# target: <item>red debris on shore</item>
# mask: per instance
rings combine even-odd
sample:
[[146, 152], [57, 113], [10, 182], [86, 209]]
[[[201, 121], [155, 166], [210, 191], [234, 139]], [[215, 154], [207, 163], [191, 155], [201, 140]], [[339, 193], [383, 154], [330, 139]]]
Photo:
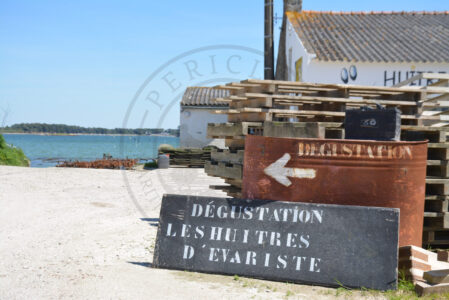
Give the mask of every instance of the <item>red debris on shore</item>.
[[57, 165], [57, 167], [62, 167], [83, 168], [107, 169], [130, 169], [137, 163], [137, 159], [100, 159], [93, 161], [66, 161], [62, 163]]

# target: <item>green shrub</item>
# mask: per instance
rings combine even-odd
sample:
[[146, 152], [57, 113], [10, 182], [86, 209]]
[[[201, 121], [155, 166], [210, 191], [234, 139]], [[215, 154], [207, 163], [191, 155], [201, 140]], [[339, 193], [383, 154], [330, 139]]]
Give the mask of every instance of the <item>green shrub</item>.
[[21, 166], [30, 166], [30, 162], [21, 149], [19, 148], [8, 146], [2, 135], [0, 135], [0, 165]]
[[156, 160], [153, 161], [149, 162], [148, 162], [144, 164], [144, 168], [147, 169], [151, 169], [158, 168], [158, 164]]
[[158, 147], [158, 151], [159, 153], [164, 152], [169, 152], [175, 150], [175, 149], [172, 145], [166, 144], [162, 144]]

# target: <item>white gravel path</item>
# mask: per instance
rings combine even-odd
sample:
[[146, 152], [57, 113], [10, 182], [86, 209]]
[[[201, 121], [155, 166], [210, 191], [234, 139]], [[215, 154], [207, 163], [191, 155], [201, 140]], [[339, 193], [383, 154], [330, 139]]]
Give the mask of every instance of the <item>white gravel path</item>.
[[207, 176], [202, 169], [175, 169], [148, 171], [129, 171], [53, 168], [40, 169], [0, 166], [0, 299], [7, 299], [242, 299], [254, 298], [261, 299], [285, 298], [288, 294], [293, 299], [332, 299], [335, 295], [335, 289], [278, 283], [250, 279], [157, 269], [151, 268], [161, 198], [163, 193], [195, 194], [217, 196], [225, 196], [221, 191], [209, 189], [209, 185], [222, 184], [223, 180]]

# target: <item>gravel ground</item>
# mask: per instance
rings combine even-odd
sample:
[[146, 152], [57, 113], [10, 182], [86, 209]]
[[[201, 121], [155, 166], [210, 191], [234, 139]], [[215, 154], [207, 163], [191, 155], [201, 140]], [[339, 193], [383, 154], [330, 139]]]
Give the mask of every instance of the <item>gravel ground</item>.
[[[209, 189], [209, 185], [223, 184], [223, 180], [207, 176], [202, 169], [173, 168], [164, 170], [144, 171], [130, 171], [54, 168], [43, 169], [0, 166], [0, 299], [58, 299], [62, 298], [91, 299], [259, 299], [332, 299], [340, 292], [335, 289], [298, 285], [235, 277], [156, 269], [151, 266], [161, 199], [164, 193], [225, 196], [221, 191]], [[345, 292], [341, 297], [358, 299], [364, 295], [359, 292]]]

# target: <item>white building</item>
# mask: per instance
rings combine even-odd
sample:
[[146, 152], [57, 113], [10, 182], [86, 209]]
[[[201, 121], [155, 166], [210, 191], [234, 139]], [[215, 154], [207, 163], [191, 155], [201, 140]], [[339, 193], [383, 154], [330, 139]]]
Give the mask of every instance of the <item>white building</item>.
[[[294, 12], [289, 10], [286, 14], [286, 25], [285, 54], [288, 80], [321, 83], [342, 83], [364, 85], [392, 86], [421, 72], [449, 73], [449, 12], [431, 12], [365, 13], [355, 12], [345, 13], [304, 11]], [[427, 85], [427, 82], [413, 82], [412, 85]]]
[[[227, 123], [227, 114], [216, 114], [212, 112], [216, 110], [228, 109], [227, 103], [216, 101], [212, 99], [230, 96], [229, 92], [225, 90], [211, 88], [209, 87], [188, 87], [185, 92], [181, 101], [180, 128], [180, 147], [197, 148], [201, 148], [211, 143], [213, 139], [207, 139], [207, 123]], [[224, 141], [215, 141], [219, 146], [224, 147]]]

